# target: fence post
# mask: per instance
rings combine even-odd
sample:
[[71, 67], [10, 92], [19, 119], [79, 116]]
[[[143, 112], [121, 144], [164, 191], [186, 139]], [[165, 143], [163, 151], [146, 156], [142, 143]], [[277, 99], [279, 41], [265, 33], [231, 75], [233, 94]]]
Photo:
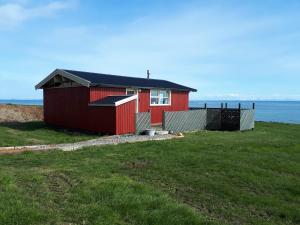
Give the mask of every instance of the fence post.
[[150, 130], [151, 128], [151, 108], [149, 108], [148, 112], [149, 110], [150, 120]]
[[227, 109], [228, 105], [226, 101], [225, 106], [226, 110]]
[[241, 110], [241, 103], [238, 104], [238, 109]]
[[205, 103], [204, 106], [205, 109], [207, 109], [207, 103]]
[[138, 134], [137, 129], [137, 118], [138, 114], [136, 112], [135, 115], [135, 134]]
[[165, 130], [165, 110], [163, 110], [162, 114], [163, 112], [163, 116], [162, 127], [163, 130]]
[[223, 103], [221, 103], [221, 109], [223, 109]]
[[[255, 102], [253, 102], [252, 107], [254, 111], [255, 109]], [[252, 131], [254, 131], [254, 128], [252, 128]]]

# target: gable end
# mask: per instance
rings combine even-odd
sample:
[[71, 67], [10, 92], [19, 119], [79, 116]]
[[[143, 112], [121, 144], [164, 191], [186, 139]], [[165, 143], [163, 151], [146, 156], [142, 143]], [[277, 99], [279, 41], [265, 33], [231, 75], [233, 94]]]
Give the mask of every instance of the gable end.
[[88, 87], [90, 87], [90, 84], [91, 82], [82, 78], [79, 77], [72, 74], [60, 69], [57, 69], [54, 71], [48, 76], [38, 84], [35, 87], [35, 89], [44, 89], [47, 84], [48, 83], [54, 80], [55, 80], [56, 76], [60, 76], [62, 78], [61, 80], [63, 83], [63, 80], [71, 81], [83, 86]]

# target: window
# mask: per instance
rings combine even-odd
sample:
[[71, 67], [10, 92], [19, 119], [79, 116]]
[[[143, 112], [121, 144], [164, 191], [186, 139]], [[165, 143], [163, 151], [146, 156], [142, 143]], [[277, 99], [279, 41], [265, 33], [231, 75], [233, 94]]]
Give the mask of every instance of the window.
[[151, 90], [151, 105], [170, 105], [170, 91], [164, 90]]
[[126, 95], [136, 95], [136, 90], [134, 89], [126, 89]]

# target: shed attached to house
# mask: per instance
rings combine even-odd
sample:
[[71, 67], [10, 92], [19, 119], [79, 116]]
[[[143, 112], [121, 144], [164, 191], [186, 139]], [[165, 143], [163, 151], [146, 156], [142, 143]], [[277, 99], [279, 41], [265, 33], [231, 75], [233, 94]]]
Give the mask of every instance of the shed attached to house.
[[135, 133], [135, 113], [151, 111], [151, 124], [162, 124], [162, 119], [163, 111], [184, 111], [188, 110], [189, 92], [197, 90], [171, 82], [163, 80], [141, 78], [112, 75], [68, 70], [57, 69], [36, 85], [36, 89], [43, 89], [44, 101], [44, 119], [46, 124], [62, 127], [87, 131], [114, 134]]

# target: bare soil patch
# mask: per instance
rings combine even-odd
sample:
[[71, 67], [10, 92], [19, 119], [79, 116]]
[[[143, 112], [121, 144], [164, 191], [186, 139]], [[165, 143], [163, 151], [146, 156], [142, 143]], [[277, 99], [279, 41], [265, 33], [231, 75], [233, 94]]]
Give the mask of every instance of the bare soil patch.
[[0, 123], [11, 122], [21, 122], [38, 121], [42, 121], [43, 119], [43, 107], [41, 106], [34, 106], [14, 105], [0, 105]]

